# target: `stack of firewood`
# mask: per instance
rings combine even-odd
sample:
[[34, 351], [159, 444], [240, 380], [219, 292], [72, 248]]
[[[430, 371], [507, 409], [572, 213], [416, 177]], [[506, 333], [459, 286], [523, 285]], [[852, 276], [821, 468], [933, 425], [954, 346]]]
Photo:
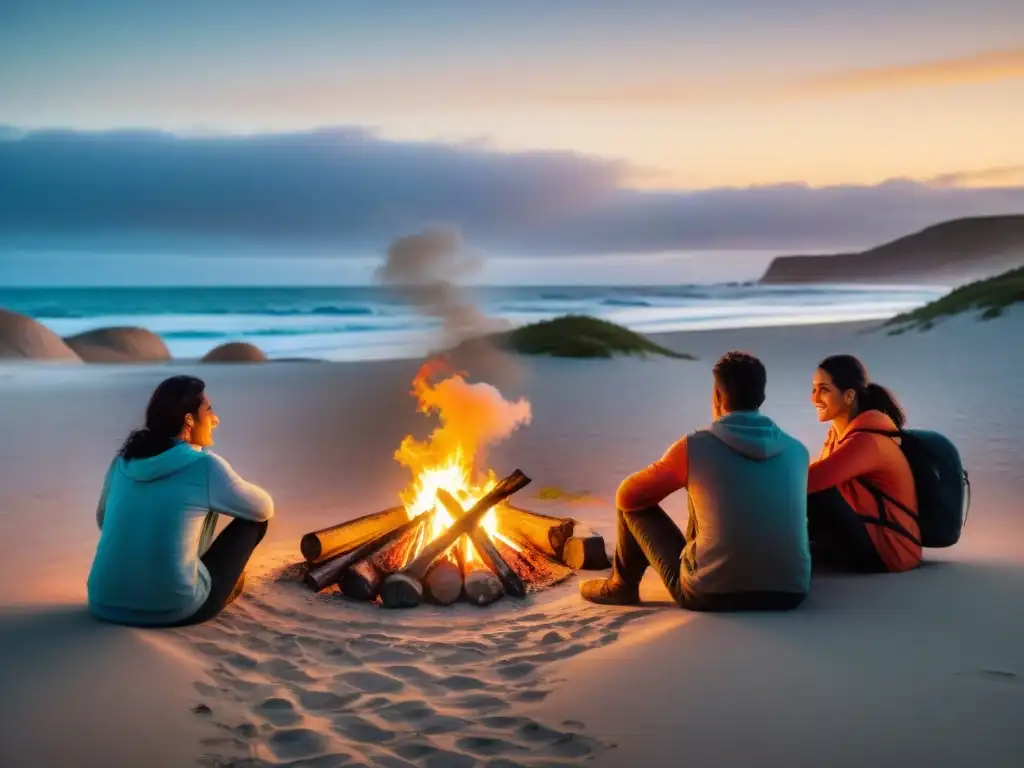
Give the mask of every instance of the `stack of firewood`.
[[[413, 607], [424, 601], [447, 605], [461, 598], [476, 605], [489, 605], [503, 596], [524, 597], [529, 589], [557, 582], [577, 570], [598, 570], [610, 567], [603, 538], [572, 519], [539, 514], [510, 504], [507, 499], [531, 481], [519, 469], [500, 481], [468, 510], [443, 489], [438, 492], [437, 505], [445, 509], [454, 522], [434, 539], [427, 542], [435, 507], [411, 519], [401, 505], [304, 535], [299, 546], [306, 561], [306, 582], [318, 591], [336, 584], [344, 596], [359, 601], [380, 601], [386, 607]], [[516, 543], [515, 548], [492, 538], [480, 523], [493, 507], [502, 536]], [[467, 536], [478, 556], [467, 561], [460, 541]]]

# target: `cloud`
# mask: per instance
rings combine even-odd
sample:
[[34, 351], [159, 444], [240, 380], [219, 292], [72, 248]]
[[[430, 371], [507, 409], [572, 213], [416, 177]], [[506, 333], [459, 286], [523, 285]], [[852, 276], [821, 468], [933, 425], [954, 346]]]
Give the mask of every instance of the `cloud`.
[[231, 237], [316, 239], [341, 242], [389, 239], [396, 234], [438, 223], [460, 223], [469, 237], [482, 234], [498, 238], [567, 214], [616, 188], [628, 168], [622, 163], [561, 152], [529, 152], [506, 154], [470, 146], [384, 141], [361, 129], [335, 128], [300, 133], [185, 137], [154, 131], [79, 132], [63, 130], [32, 131], [0, 142], [0, 232], [95, 233], [127, 230]]
[[808, 96], [838, 93], [865, 92], [935, 86], [984, 83], [1016, 78], [1024, 78], [1024, 48], [984, 52], [972, 55], [907, 64], [867, 68], [818, 76], [809, 79], [786, 90], [791, 94]]
[[494, 252], [529, 254], [638, 253], [672, 250], [731, 248], [799, 249], [841, 244], [869, 245], [950, 217], [1024, 212], [1024, 186], [968, 188], [942, 180], [925, 183], [901, 179], [874, 186], [811, 187], [797, 183], [748, 188], [648, 192], [624, 187], [632, 169], [624, 163], [562, 152], [502, 153], [475, 146], [384, 141], [365, 131], [339, 128], [302, 133], [224, 137], [181, 137], [147, 130], [86, 133], [63, 131], [28, 132], [0, 143], [0, 245], [75, 246], [122, 244], [145, 249], [172, 239], [193, 244], [232, 241], [254, 249], [270, 245], [278, 252], [383, 253], [394, 238], [437, 225], [457, 228], [470, 246]]
[[970, 171], [953, 172], [937, 176], [929, 180], [930, 184], [942, 187], [981, 187], [1024, 186], [1024, 165], [1013, 165]]

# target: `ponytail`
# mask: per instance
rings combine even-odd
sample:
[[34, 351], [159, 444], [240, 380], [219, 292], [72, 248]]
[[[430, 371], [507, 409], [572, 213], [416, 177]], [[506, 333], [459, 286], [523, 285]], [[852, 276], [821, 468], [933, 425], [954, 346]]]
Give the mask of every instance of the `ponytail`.
[[902, 429], [906, 422], [905, 413], [892, 393], [885, 387], [870, 381], [867, 370], [861, 361], [852, 355], [833, 355], [822, 360], [818, 367], [829, 375], [835, 387], [842, 392], [853, 390], [856, 395], [855, 407], [857, 413], [874, 410], [887, 415], [894, 423], [897, 429]]
[[154, 391], [147, 406], [145, 427], [130, 433], [119, 451], [119, 455], [125, 460], [154, 457], [173, 447], [185, 423], [186, 416], [190, 414], [195, 418], [203, 401], [205, 383], [196, 377], [180, 375], [171, 377], [163, 381]]
[[159, 435], [147, 428], [131, 431], [121, 448], [118, 455], [127, 460], [139, 458], [148, 458], [162, 453], [172, 447], [177, 435]]
[[884, 386], [871, 382], [857, 392], [857, 406], [859, 412], [875, 410], [883, 413], [893, 421], [897, 429], [902, 429], [906, 422], [905, 413], [892, 393]]

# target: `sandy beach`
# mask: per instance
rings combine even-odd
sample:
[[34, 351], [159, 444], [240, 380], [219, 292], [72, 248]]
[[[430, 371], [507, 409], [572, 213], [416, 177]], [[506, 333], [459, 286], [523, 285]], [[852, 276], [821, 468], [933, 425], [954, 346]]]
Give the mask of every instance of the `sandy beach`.
[[[1016, 766], [1024, 759], [1024, 519], [1021, 515], [1024, 357], [1011, 341], [1024, 333], [1024, 311], [985, 323], [961, 316], [926, 332], [889, 336], [864, 324], [730, 330], [658, 336], [658, 342], [699, 359], [523, 360], [523, 375], [502, 394], [529, 398], [533, 419], [487, 457], [498, 474], [519, 467], [535, 480], [516, 500], [537, 510], [567, 510], [614, 540], [614, 492], [622, 477], [658, 457], [670, 441], [710, 420], [711, 365], [728, 348], [747, 349], [763, 358], [769, 373], [766, 413], [817, 453], [825, 434], [808, 400], [814, 364], [827, 353], [852, 352], [866, 361], [873, 378], [896, 391], [913, 426], [942, 430], [957, 442], [971, 475], [974, 501], [963, 540], [950, 550], [929, 550], [921, 570], [893, 576], [817, 575], [806, 606], [790, 615], [696, 615], [674, 608], [653, 576], [644, 583], [645, 605], [631, 610], [593, 606], [578, 598], [579, 575], [541, 594], [480, 609], [465, 605], [394, 613], [311, 590], [294, 580], [299, 538], [307, 531], [391, 506], [410, 476], [392, 457], [404, 434], [425, 435], [434, 424], [416, 410], [409, 386], [418, 362], [284, 363], [257, 366], [4, 364], [0, 370], [0, 670], [3, 679], [0, 766], [216, 765], [533, 766], [577, 765]], [[173, 369], [200, 374], [222, 422], [214, 449], [274, 496], [277, 513], [250, 569], [245, 594], [218, 619], [190, 630], [144, 631], [98, 624], [85, 611], [85, 580], [98, 535], [94, 514], [104, 469], [130, 428], [137, 426], [151, 389]], [[551, 502], [534, 498], [545, 485], [588, 496], [583, 502]], [[685, 493], [665, 504], [676, 520], [685, 521]]]

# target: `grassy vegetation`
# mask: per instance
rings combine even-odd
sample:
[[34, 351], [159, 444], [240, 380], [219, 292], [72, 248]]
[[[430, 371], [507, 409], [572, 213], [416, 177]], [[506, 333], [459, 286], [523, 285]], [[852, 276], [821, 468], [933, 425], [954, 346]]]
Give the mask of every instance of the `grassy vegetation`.
[[547, 486], [540, 489], [536, 494], [536, 498], [547, 500], [568, 500], [570, 501], [586, 499], [591, 497], [590, 493], [585, 491], [581, 492], [573, 492], [565, 490], [555, 486]]
[[1020, 267], [994, 277], [959, 287], [943, 297], [915, 310], [897, 316], [889, 320], [885, 325], [893, 328], [889, 335], [896, 335], [911, 330], [930, 330], [938, 320], [970, 311], [980, 311], [980, 318], [986, 320], [998, 317], [1011, 305], [1024, 301], [1024, 267]]
[[568, 315], [548, 321], [543, 321], [518, 328], [492, 337], [501, 348], [521, 354], [577, 358], [610, 358], [617, 354], [645, 356], [651, 354], [681, 359], [696, 359], [691, 355], [672, 351], [655, 343], [643, 336], [613, 323], [585, 315]]

